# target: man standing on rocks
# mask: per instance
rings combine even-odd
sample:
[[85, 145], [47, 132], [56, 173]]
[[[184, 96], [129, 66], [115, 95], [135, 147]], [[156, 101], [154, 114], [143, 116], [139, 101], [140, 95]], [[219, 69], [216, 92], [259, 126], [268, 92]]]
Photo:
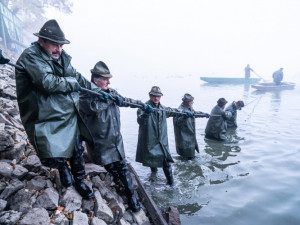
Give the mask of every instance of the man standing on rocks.
[[191, 113], [193, 116], [180, 115], [180, 116], [173, 117], [174, 130], [176, 147], [176, 152], [181, 156], [188, 160], [195, 159], [195, 149], [199, 154], [198, 142], [197, 144], [195, 125], [195, 118], [204, 117], [209, 118], [209, 114], [200, 112], [196, 112], [193, 108], [194, 98], [191, 94], [186, 93], [182, 99], [182, 102], [178, 109], [181, 111]]
[[162, 92], [158, 86], [153, 86], [149, 94], [150, 100], [145, 103], [149, 105], [156, 109], [152, 114], [148, 113], [139, 109], [137, 113], [137, 121], [139, 125], [138, 144], [137, 143], [136, 161], [142, 163], [143, 166], [150, 167], [152, 174], [157, 174], [157, 168], [163, 168], [164, 173], [167, 179], [167, 182], [171, 187], [174, 183], [172, 172], [172, 168], [171, 163], [174, 162], [172, 158], [170, 153], [168, 144], [167, 123], [167, 117], [175, 117], [179, 111], [179, 110], [163, 106], [160, 102], [161, 96], [163, 96]]
[[103, 91], [112, 96], [115, 100], [108, 99], [105, 101], [99, 101], [98, 96], [91, 96], [88, 94], [84, 94], [80, 96], [80, 110], [83, 120], [90, 131], [93, 139], [94, 145], [89, 151], [90, 154], [94, 163], [100, 165], [104, 165], [105, 169], [112, 174], [115, 182], [118, 186], [122, 182], [124, 186], [128, 200], [129, 206], [133, 212], [137, 212], [141, 209], [135, 194], [130, 172], [126, 163], [122, 135], [121, 136], [120, 112], [119, 107], [129, 107], [130, 103], [136, 105], [131, 107], [135, 108], [141, 105], [147, 112], [151, 112], [152, 108], [148, 105], [144, 104], [140, 101], [138, 101], [128, 98], [123, 97], [115, 90], [109, 87], [111, 75], [107, 65], [103, 62], [99, 60], [91, 71], [92, 74], [91, 81]]
[[75, 181], [74, 185], [77, 191], [86, 199], [90, 199], [94, 197], [92, 191], [84, 182], [85, 174], [84, 159], [82, 154], [83, 150], [81, 143], [81, 135], [91, 139], [79, 115], [79, 97], [78, 90], [80, 86], [91, 89], [91, 83], [86, 80], [83, 76], [74, 69], [70, 63], [71, 57], [62, 49], [64, 44], [70, 43], [66, 38], [56, 20], [48, 20], [35, 36], [39, 37], [38, 41], [33, 43], [29, 48], [25, 49], [17, 61], [17, 65], [24, 69], [20, 69], [16, 68], [16, 78], [17, 98], [19, 106], [21, 119], [31, 143], [34, 147], [43, 165], [53, 168], [57, 168], [60, 174], [60, 178], [63, 186], [68, 187], [72, 185], [72, 178], [66, 161], [70, 159], [71, 171]]

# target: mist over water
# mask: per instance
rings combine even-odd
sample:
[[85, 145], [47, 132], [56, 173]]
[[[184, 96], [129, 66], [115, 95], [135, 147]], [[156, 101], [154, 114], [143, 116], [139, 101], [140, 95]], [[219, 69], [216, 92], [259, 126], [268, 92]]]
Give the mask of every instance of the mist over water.
[[203, 224], [229, 224], [233, 225], [250, 224], [268, 224], [272, 225], [295, 224], [300, 224], [300, 217], [298, 211], [300, 204], [300, 197], [298, 193], [300, 182], [299, 176], [300, 166], [300, 149], [299, 145], [300, 135], [299, 131], [300, 123], [298, 118], [300, 107], [297, 103], [300, 99], [300, 90], [298, 85], [294, 90], [287, 90], [276, 92], [259, 92], [247, 85], [215, 85], [205, 84], [196, 76], [181, 76], [183, 77], [153, 78], [134, 78], [135, 86], [123, 85], [113, 78], [111, 86], [116, 88], [123, 96], [135, 98], [144, 101], [148, 100], [148, 93], [153, 85], [159, 85], [164, 95], [161, 99], [162, 104], [176, 108], [180, 105], [184, 93], [191, 93], [195, 98], [194, 109], [210, 113], [218, 98], [223, 97], [230, 103], [235, 100], [244, 100], [245, 104], [250, 103], [238, 112], [238, 129], [229, 131], [230, 143], [225, 143], [204, 139], [204, 130], [207, 122], [207, 118], [196, 118], [196, 125], [197, 137], [200, 153], [196, 153], [196, 159], [191, 161], [185, 161], [177, 155], [175, 147], [172, 117], [168, 119], [168, 133], [170, 150], [175, 162], [172, 167], [175, 178], [175, 188], [168, 187], [162, 169], [159, 169], [159, 174], [154, 183], [149, 169], [135, 162], [135, 158], [138, 130], [138, 125], [136, 121], [136, 110], [127, 108], [121, 108], [122, 135], [123, 135], [127, 160], [132, 163], [148, 191], [159, 206], [165, 208], [171, 205], [177, 207], [181, 215], [182, 224], [196, 225]]

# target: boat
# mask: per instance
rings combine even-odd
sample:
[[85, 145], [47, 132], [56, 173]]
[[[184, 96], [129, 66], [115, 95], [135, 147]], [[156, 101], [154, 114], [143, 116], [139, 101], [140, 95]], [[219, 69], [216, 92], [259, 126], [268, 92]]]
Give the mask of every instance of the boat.
[[293, 89], [295, 87], [295, 83], [289, 82], [283, 82], [279, 85], [274, 84], [276, 83], [270, 82], [266, 82], [264, 83], [260, 83], [251, 85], [251, 87], [256, 89], [260, 91], [271, 91], [282, 90]]
[[250, 84], [257, 83], [262, 79], [260, 78], [241, 78], [219, 77], [200, 77], [200, 79], [206, 82], [210, 83], [227, 84]]

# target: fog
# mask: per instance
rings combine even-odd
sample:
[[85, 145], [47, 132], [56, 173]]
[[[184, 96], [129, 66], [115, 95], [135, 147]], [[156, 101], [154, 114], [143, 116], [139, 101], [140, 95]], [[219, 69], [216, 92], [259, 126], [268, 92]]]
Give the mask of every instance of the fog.
[[64, 49], [73, 57], [72, 65], [85, 76], [90, 77], [90, 70], [98, 60], [102, 60], [108, 65], [113, 75], [120, 78], [130, 78], [134, 76], [148, 76], [163, 77], [175, 75], [210, 76], [223, 76], [240, 77], [244, 76], [244, 67], [248, 64], [262, 77], [270, 79], [273, 72], [281, 67], [284, 68], [285, 80], [292, 81], [300, 70], [300, 47], [299, 43], [300, 37], [300, 1], [296, 0], [184, 0], [153, 0], [149, 1], [133, 0], [124, 1], [120, 0], [107, 1], [99, 0], [87, 0], [83, 1], [75, 0], [72, 14], [65, 15], [50, 9], [47, 14], [48, 19], [57, 19], [63, 30], [67, 39], [71, 41], [71, 45], [65, 45]]

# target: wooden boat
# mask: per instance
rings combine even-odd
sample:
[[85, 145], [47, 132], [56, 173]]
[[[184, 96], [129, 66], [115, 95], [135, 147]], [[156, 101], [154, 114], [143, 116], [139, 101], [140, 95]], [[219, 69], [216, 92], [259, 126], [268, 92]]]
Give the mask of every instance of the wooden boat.
[[206, 82], [210, 83], [227, 84], [248, 84], [257, 83], [262, 79], [260, 78], [232, 78], [226, 77], [228, 78], [222, 77], [200, 77], [200, 79]]
[[276, 83], [271, 82], [267, 82], [265, 83], [260, 83], [251, 85], [251, 87], [256, 89], [260, 91], [273, 91], [280, 90], [293, 89], [295, 85], [295, 83], [289, 82], [283, 82], [279, 85], [274, 84]]

